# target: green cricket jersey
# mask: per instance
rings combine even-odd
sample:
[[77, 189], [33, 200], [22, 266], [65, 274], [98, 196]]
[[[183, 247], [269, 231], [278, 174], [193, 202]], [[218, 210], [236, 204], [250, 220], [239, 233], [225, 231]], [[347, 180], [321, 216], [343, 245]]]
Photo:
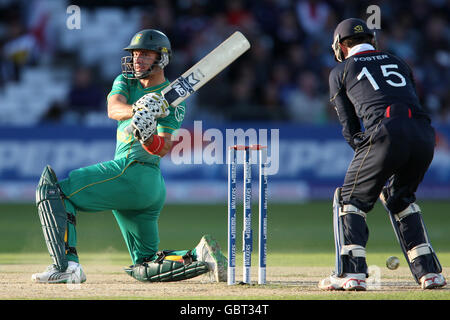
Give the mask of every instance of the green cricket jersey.
[[[143, 149], [139, 141], [134, 138], [133, 134], [129, 134], [125, 132], [125, 128], [127, 128], [131, 121], [131, 118], [123, 121], [118, 121], [116, 150], [114, 159], [127, 158], [153, 164], [159, 164], [160, 157], [149, 153]], [[132, 104], [144, 95], [153, 92], [160, 92], [171, 83], [167, 80], [161, 84], [153, 87], [143, 88], [139, 80], [135, 79], [127, 79], [122, 75], [117, 76], [109, 93], [108, 98], [115, 94], [120, 94], [126, 97], [128, 104]], [[170, 115], [164, 118], [157, 119], [157, 133], [164, 132], [174, 134], [179, 129], [184, 118], [185, 106], [184, 102], [176, 107], [170, 106]]]

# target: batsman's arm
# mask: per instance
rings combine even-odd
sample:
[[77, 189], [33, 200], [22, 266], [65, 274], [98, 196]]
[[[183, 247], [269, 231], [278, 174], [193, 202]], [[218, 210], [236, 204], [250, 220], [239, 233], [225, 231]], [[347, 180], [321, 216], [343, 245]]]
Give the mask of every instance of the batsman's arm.
[[147, 140], [142, 145], [145, 150], [150, 153], [162, 157], [166, 155], [169, 152], [173, 145], [173, 141], [171, 140], [172, 134], [165, 132], [161, 132], [157, 134], [159, 135], [154, 135]]
[[109, 97], [107, 101], [107, 105], [108, 117], [115, 120], [121, 121], [129, 119], [133, 117], [133, 112], [131, 104], [127, 104], [127, 98], [120, 94], [114, 94]]

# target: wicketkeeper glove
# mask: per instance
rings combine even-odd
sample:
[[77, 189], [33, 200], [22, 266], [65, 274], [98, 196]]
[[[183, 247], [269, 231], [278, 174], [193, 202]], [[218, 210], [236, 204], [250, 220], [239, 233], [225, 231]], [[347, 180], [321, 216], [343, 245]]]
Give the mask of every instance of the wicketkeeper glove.
[[164, 97], [161, 93], [149, 93], [143, 96], [132, 105], [133, 113], [135, 113], [139, 111], [146, 110], [156, 118], [154, 119], [160, 118], [164, 118], [170, 114], [169, 105], [168, 101]]
[[133, 134], [136, 139], [138, 139], [141, 144], [144, 144], [146, 140], [147, 140], [156, 132], [157, 122], [155, 118], [149, 111], [145, 110], [140, 110], [135, 113], [132, 119], [131, 124], [133, 130]]

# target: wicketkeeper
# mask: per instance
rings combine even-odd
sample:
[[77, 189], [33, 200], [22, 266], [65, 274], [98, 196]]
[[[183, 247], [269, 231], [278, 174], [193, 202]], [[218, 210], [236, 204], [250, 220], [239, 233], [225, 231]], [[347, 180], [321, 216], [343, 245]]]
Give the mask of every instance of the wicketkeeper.
[[[158, 218], [165, 202], [166, 189], [159, 165], [161, 157], [168, 153], [172, 145], [171, 136], [181, 125], [184, 115], [184, 103], [176, 108], [170, 106], [159, 92], [170, 84], [163, 73], [171, 58], [171, 47], [168, 37], [161, 32], [150, 28], [139, 32], [133, 37], [129, 46], [124, 49], [131, 54], [122, 59], [122, 74], [117, 77], [108, 96], [108, 116], [118, 121], [116, 150], [114, 160], [71, 171], [68, 178], [60, 181], [49, 165], [45, 168], [38, 185], [36, 196], [36, 201], [46, 243], [53, 262], [44, 272], [31, 275], [34, 282], [46, 283], [85, 282], [86, 278], [77, 254], [76, 218], [79, 211], [87, 211], [91, 212], [112, 210], [126, 243], [133, 265], [124, 270], [131, 276], [141, 281], [175, 281], [187, 279], [212, 271], [216, 281], [226, 281], [226, 258], [222, 255], [218, 243], [209, 235], [203, 236], [199, 244], [193, 250], [159, 250]], [[134, 133], [129, 133], [126, 129], [131, 124]]]
[[328, 290], [366, 290], [365, 280], [368, 275], [366, 260], [366, 245], [369, 233], [365, 218], [379, 197], [388, 212], [396, 235], [414, 278], [423, 289], [439, 288], [446, 284], [439, 261], [432, 247], [425, 227], [420, 208], [416, 203], [415, 193], [425, 174], [433, 158], [435, 141], [435, 133], [429, 117], [419, 102], [416, 92], [412, 71], [404, 61], [389, 53], [377, 51], [375, 35], [362, 20], [352, 18], [342, 21], [336, 28], [332, 46], [336, 60], [340, 62], [331, 72], [329, 77], [330, 99], [336, 110], [343, 129], [343, 136], [355, 152], [345, 177], [343, 186], [337, 189], [334, 196], [334, 233], [336, 253], [336, 267], [333, 274], [319, 283], [320, 288]]

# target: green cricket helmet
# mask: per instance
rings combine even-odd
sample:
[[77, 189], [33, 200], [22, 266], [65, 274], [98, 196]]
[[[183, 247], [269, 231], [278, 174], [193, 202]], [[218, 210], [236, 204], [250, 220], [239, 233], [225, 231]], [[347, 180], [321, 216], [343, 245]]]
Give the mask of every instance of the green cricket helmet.
[[[129, 56], [122, 57], [121, 61], [122, 69], [122, 73], [126, 79], [141, 79], [146, 77], [152, 73], [154, 67], [156, 66], [162, 69], [169, 64], [172, 54], [170, 41], [166, 35], [160, 31], [153, 29], [145, 29], [135, 34], [130, 43], [124, 50], [128, 51], [132, 54]], [[132, 52], [140, 49], [150, 50], [159, 53], [159, 59], [154, 62], [146, 72], [138, 72], [134, 71]]]

